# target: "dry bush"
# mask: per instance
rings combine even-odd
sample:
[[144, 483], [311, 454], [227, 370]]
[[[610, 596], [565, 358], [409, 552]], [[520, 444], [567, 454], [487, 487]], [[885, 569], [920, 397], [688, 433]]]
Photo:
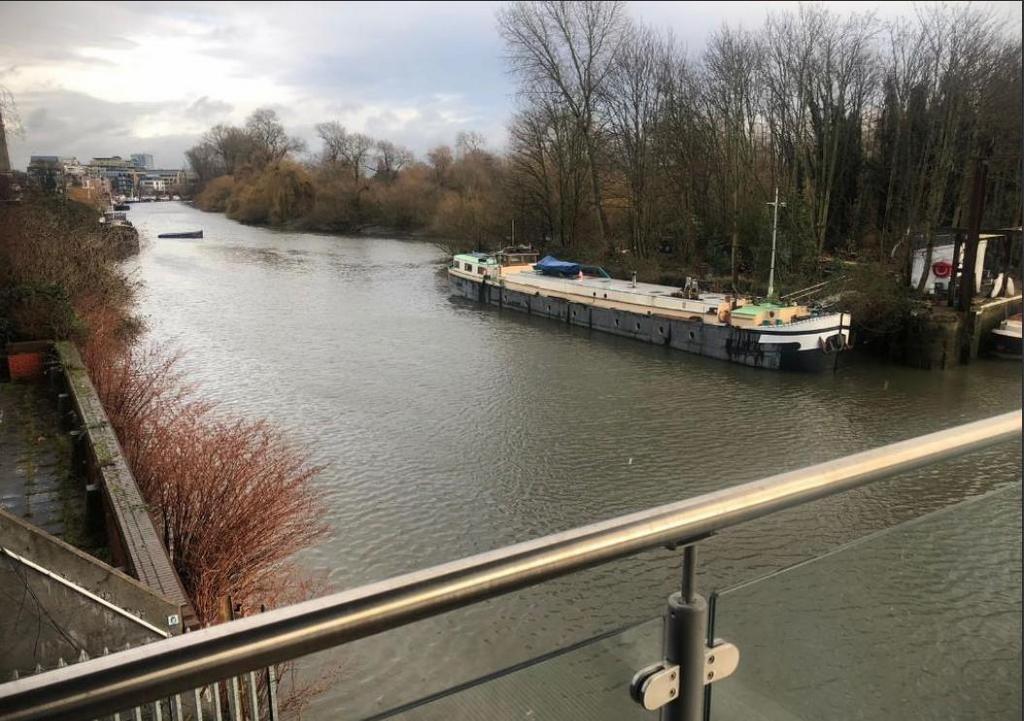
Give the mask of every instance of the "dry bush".
[[432, 169], [422, 164], [415, 164], [402, 170], [394, 181], [389, 183], [377, 182], [371, 184], [369, 198], [376, 211], [376, 222], [386, 227], [406, 231], [426, 227], [432, 222], [438, 201], [436, 188], [432, 184]]
[[310, 481], [319, 470], [307, 464], [303, 456], [263, 421], [220, 420], [211, 413], [190, 409], [172, 416], [169, 424], [148, 429], [154, 434], [139, 462], [140, 482], [162, 525], [172, 556], [199, 617], [207, 622], [215, 616], [220, 598], [227, 596], [246, 609], [265, 602], [293, 553], [311, 545], [323, 531], [317, 520], [320, 503]]
[[195, 201], [196, 206], [205, 211], [222, 212], [226, 210], [235, 187], [235, 180], [230, 174], [214, 178], [208, 182], [202, 191], [196, 196]]
[[180, 356], [155, 345], [128, 345], [101, 333], [94, 333], [84, 351], [84, 358], [114, 428], [199, 619], [204, 624], [216, 623], [220, 600], [228, 596], [246, 612], [279, 599], [281, 579], [291, 571], [288, 561], [295, 552], [314, 544], [327, 529], [318, 519], [321, 498], [312, 481], [321, 468], [308, 463], [303, 453], [266, 422], [230, 418], [218, 412], [216, 407], [199, 399], [178, 368]]
[[333, 168], [321, 168], [315, 176], [315, 196], [313, 206], [302, 222], [302, 226], [314, 230], [322, 230], [336, 232], [351, 232], [369, 224], [372, 220], [369, 206], [362, 197], [366, 191], [366, 184], [363, 180], [355, 181], [349, 173]]
[[108, 229], [99, 224], [97, 211], [78, 203], [61, 199], [30, 199], [21, 205], [0, 206], [0, 339], [82, 338], [86, 330], [82, 321], [83, 309], [101, 307], [122, 326], [119, 333], [138, 328], [138, 323], [130, 315], [136, 287], [117, 265], [124, 250], [111, 240]]
[[245, 223], [280, 225], [300, 217], [310, 211], [314, 202], [314, 188], [308, 172], [297, 164], [284, 159], [270, 164], [244, 180], [238, 182], [227, 204], [227, 216]]

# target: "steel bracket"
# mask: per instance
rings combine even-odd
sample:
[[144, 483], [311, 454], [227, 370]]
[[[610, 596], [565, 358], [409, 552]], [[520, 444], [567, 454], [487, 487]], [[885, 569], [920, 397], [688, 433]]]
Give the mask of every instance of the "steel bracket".
[[740, 656], [739, 649], [732, 643], [719, 639], [715, 639], [713, 645], [705, 647], [704, 680], [705, 685], [717, 682], [732, 675], [738, 667]]
[[[661, 661], [638, 671], [634, 676], [630, 684], [630, 696], [646, 710], [652, 711], [657, 710], [677, 699], [679, 692], [680, 666]], [[704, 685], [708, 685], [728, 677], [734, 673], [739, 663], [739, 650], [734, 644], [716, 638], [712, 646], [705, 646], [704, 663]]]
[[651, 711], [656, 710], [676, 699], [679, 691], [679, 666], [662, 661], [642, 669], [635, 674], [630, 685], [630, 693], [632, 698], [645, 709]]

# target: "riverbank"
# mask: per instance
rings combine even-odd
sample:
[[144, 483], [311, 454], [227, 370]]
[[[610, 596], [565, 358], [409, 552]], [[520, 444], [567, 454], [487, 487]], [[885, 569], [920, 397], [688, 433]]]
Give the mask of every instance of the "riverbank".
[[[323, 529], [316, 519], [319, 500], [309, 481], [320, 469], [307, 461], [301, 449], [267, 422], [232, 416], [201, 396], [176, 367], [181, 354], [144, 338], [144, 322], [136, 313], [137, 283], [121, 265], [127, 254], [122, 232], [99, 224], [94, 210], [63, 199], [42, 198], [0, 209], [6, 243], [0, 245], [0, 341], [37, 340], [74, 342], [81, 350], [84, 366], [76, 369], [96, 391], [105, 414], [102, 425], [115, 435], [201, 625], [218, 622], [222, 605], [228, 599], [244, 614], [313, 591], [308, 583], [284, 584], [283, 577], [293, 578], [286, 559], [316, 539]], [[265, 506], [267, 497], [276, 499], [272, 507]]]

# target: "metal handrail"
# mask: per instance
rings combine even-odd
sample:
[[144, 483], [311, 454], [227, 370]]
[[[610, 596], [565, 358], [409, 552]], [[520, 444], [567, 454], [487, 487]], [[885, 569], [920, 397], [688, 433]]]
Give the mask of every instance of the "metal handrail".
[[146, 645], [137, 648], [0, 685], [0, 721], [94, 718], [217, 680], [373, 635], [415, 621], [651, 548], [692, 543], [715, 531], [949, 457], [1021, 436], [1022, 414], [1020, 410], [835, 460], [533, 540]]

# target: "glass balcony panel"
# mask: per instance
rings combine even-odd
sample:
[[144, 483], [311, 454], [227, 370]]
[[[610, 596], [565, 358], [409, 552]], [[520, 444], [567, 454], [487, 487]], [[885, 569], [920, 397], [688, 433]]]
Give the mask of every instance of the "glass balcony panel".
[[712, 721], [819, 721], [838, 718], [847, 721], [1020, 719], [1021, 706], [1021, 487], [1018, 483], [878, 533], [816, 559], [723, 591], [714, 598], [714, 635], [737, 644], [742, 658], [735, 674], [712, 687]]
[[533, 719], [578, 719], [590, 721], [649, 721], [654, 717], [630, 699], [629, 683], [635, 671], [661, 659], [663, 620], [657, 618], [591, 640], [468, 683], [397, 709], [372, 717], [376, 719], [401, 719], [405, 721], [449, 721], [453, 719], [486, 719], [490, 721]]

